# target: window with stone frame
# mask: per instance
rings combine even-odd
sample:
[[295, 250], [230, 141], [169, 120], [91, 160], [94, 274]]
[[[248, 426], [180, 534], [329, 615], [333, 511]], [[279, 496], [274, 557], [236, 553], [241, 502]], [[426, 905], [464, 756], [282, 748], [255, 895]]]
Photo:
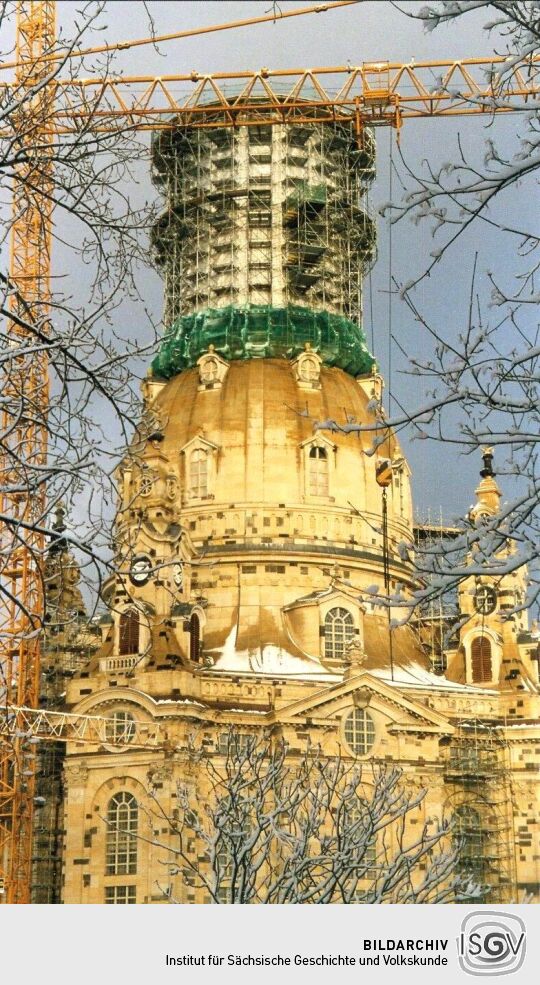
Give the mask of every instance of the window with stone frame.
[[484, 869], [487, 863], [486, 854], [487, 850], [486, 833], [480, 812], [470, 804], [462, 804], [455, 809], [455, 818], [454, 839], [458, 852], [457, 868], [465, 874], [476, 874]]
[[471, 671], [473, 683], [479, 683], [490, 682], [492, 679], [492, 663], [491, 644], [488, 638], [484, 636], [478, 636], [473, 639], [471, 646]]
[[376, 731], [375, 722], [369, 712], [362, 708], [355, 708], [345, 719], [343, 727], [343, 733], [345, 741], [355, 756], [365, 756], [371, 751], [376, 739]]
[[355, 873], [357, 880], [352, 902], [359, 903], [370, 902], [370, 893], [377, 876], [377, 841], [376, 834], [370, 833], [371, 825], [370, 809], [367, 801], [360, 797], [357, 801], [345, 807], [345, 824], [347, 831], [347, 837], [362, 845], [364, 849], [361, 853], [361, 859]]
[[137, 852], [138, 816], [139, 812], [137, 800], [132, 794], [126, 791], [120, 791], [110, 799], [107, 811], [106, 860], [106, 875], [134, 875], [137, 870]]
[[215, 864], [215, 872], [217, 879], [217, 897], [220, 903], [225, 904], [234, 902], [231, 896], [237, 887], [233, 883], [236, 869], [238, 870], [243, 848], [250, 830], [249, 819], [245, 816], [234, 816], [234, 810], [229, 821], [223, 825], [216, 847]]
[[347, 609], [340, 607], [335, 607], [328, 612], [325, 618], [324, 625], [324, 654], [326, 659], [341, 660], [345, 659], [347, 646], [352, 640], [355, 634], [353, 615]]
[[203, 498], [208, 496], [209, 488], [209, 465], [208, 458], [209, 454], [206, 449], [196, 448], [191, 452], [190, 459], [190, 482], [189, 486], [191, 496], [197, 498]]
[[200, 619], [197, 613], [192, 613], [189, 624], [189, 634], [190, 660], [196, 663], [200, 662], [201, 650], [201, 632]]
[[248, 733], [243, 733], [235, 731], [221, 732], [218, 737], [217, 750], [220, 755], [226, 756], [230, 755], [234, 759], [243, 758], [248, 754], [254, 743], [254, 736]]
[[134, 885], [124, 886], [114, 885], [105, 888], [105, 904], [136, 904], [136, 888]]
[[119, 655], [131, 655], [139, 652], [140, 624], [139, 613], [134, 609], [128, 609], [120, 615], [119, 626]]
[[308, 484], [309, 494], [315, 496], [329, 496], [329, 465], [327, 448], [316, 445], [310, 448], [309, 455], [309, 480]]
[[129, 712], [122, 710], [113, 712], [105, 726], [105, 734], [107, 742], [113, 744], [129, 744], [134, 738], [136, 729], [134, 717]]

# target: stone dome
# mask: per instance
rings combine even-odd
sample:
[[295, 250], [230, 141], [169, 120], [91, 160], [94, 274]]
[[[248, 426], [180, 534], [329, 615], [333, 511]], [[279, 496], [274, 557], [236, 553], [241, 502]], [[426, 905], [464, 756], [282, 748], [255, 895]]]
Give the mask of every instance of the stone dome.
[[[150, 554], [159, 566], [159, 579], [134, 592], [153, 607], [159, 620], [172, 623], [182, 655], [188, 652], [186, 613], [197, 611], [205, 658], [216, 670], [260, 672], [280, 676], [284, 669], [309, 676], [325, 670], [341, 672], [347, 659], [341, 644], [337, 661], [327, 657], [331, 649], [325, 638], [328, 617], [346, 621], [347, 641], [374, 666], [388, 665], [388, 616], [365, 590], [374, 585], [384, 593], [382, 510], [383, 490], [376, 477], [378, 465], [389, 460], [387, 494], [390, 587], [412, 585], [412, 568], [398, 545], [413, 540], [408, 469], [394, 435], [388, 432], [374, 452], [373, 431], [343, 433], [315, 427], [317, 421], [377, 425], [381, 380], [376, 376], [354, 378], [338, 368], [325, 367], [318, 355], [309, 348], [295, 359], [256, 359], [227, 363], [212, 349], [193, 366], [166, 383], [149, 378], [144, 387], [150, 428], [146, 442], [140, 440], [124, 478], [124, 498], [119, 540], [130, 538], [130, 551]], [[396, 661], [422, 661], [421, 650], [407, 627], [395, 632]], [[182, 591], [177, 600], [172, 575], [180, 550], [181, 537], [188, 562]]]
[[[320, 367], [320, 383], [303, 389], [295, 377], [294, 364], [284, 359], [255, 359], [231, 362], [220, 385], [202, 386], [198, 368], [188, 369], [163, 386], [152, 406], [164, 432], [159, 452], [179, 474], [183, 513], [202, 516], [206, 510], [237, 510], [254, 507], [286, 510], [292, 515], [282, 523], [281, 537], [306, 535], [322, 541], [370, 546], [380, 545], [381, 491], [375, 476], [377, 460], [389, 458], [400, 463], [388, 492], [388, 515], [391, 542], [411, 538], [411, 505], [408, 470], [393, 435], [372, 454], [373, 433], [340, 433], [314, 429], [315, 422], [330, 420], [374, 425], [376, 419], [370, 407], [370, 387], [375, 378], [357, 380], [337, 368]], [[208, 476], [205, 488], [196, 489], [190, 479], [190, 455], [197, 449], [208, 453]], [[325, 459], [318, 487], [310, 479], [310, 460], [319, 455]], [[235, 529], [235, 537], [250, 535], [239, 516], [224, 529]], [[196, 519], [190, 528], [194, 542], [211, 535], [199, 529]], [[214, 542], [220, 537], [218, 529], [212, 535]]]

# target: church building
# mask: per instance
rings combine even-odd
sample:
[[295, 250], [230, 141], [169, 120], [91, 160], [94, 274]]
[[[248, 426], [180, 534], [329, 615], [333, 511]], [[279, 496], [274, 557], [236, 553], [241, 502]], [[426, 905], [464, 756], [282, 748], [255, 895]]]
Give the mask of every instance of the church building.
[[[58, 790], [61, 868], [41, 877], [58, 882], [57, 903], [167, 903], [162, 884], [182, 903], [208, 903], [201, 891], [164, 870], [162, 846], [171, 836], [166, 824], [148, 828], [150, 783], [171, 818], [179, 781], [197, 786], [197, 772], [185, 753], [193, 736], [219, 764], [228, 735], [280, 732], [292, 751], [318, 744], [326, 755], [396, 764], [414, 789], [426, 788], [424, 816], [453, 817], [462, 840], [461, 865], [488, 887], [483, 902], [538, 901], [539, 870], [537, 769], [540, 758], [538, 637], [523, 608], [527, 576], [524, 570], [495, 577], [476, 573], [460, 584], [452, 632], [424, 610], [406, 621], [396, 598], [409, 599], [419, 584], [413, 561], [415, 533], [408, 463], [395, 435], [384, 423], [383, 383], [362, 331], [362, 277], [375, 255], [374, 227], [365, 198], [374, 173], [374, 141], [367, 130], [360, 142], [348, 126], [336, 123], [213, 128], [158, 132], [153, 147], [155, 178], [166, 204], [152, 243], [165, 284], [165, 338], [144, 382], [141, 425], [118, 470], [119, 503], [115, 532], [115, 572], [103, 587], [107, 613], [75, 658], [67, 644], [60, 659], [70, 662], [63, 706], [80, 715], [104, 717], [110, 724], [101, 744], [67, 743]], [[470, 523], [497, 515], [500, 497], [491, 452], [486, 449]], [[50, 561], [52, 569], [69, 555], [61, 548]], [[358, 430], [333, 429], [331, 423], [360, 425]]]

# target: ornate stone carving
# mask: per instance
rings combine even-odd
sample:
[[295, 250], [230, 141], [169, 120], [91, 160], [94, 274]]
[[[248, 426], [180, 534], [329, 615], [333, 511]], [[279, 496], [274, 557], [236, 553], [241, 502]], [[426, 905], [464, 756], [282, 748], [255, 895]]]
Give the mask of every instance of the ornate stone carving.
[[175, 500], [178, 494], [179, 485], [178, 484], [178, 479], [174, 473], [169, 473], [166, 478], [166, 492], [168, 499]]
[[207, 352], [202, 355], [197, 361], [197, 365], [199, 369], [199, 390], [214, 389], [220, 388], [227, 374], [230, 365], [216, 352], [213, 344], [211, 344]]
[[311, 349], [311, 343], [305, 342], [305, 351], [298, 356], [292, 363], [292, 367], [295, 379], [300, 389], [320, 389], [320, 372], [322, 364], [322, 360], [320, 356]]
[[349, 668], [351, 672], [356, 672], [360, 670], [365, 663], [367, 658], [359, 636], [355, 636], [346, 646], [346, 657], [349, 662]]
[[64, 766], [64, 777], [65, 783], [68, 787], [79, 786], [84, 786], [88, 778], [89, 770], [87, 766], [84, 762]]

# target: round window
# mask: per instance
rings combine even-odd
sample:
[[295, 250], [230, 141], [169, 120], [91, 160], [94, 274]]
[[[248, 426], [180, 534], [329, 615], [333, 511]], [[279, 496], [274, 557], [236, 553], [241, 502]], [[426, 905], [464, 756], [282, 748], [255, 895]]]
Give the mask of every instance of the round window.
[[128, 744], [133, 740], [135, 733], [135, 721], [133, 717], [129, 712], [123, 711], [115, 711], [105, 725], [105, 735], [107, 743], [114, 745]]
[[354, 754], [358, 756], [366, 755], [372, 748], [375, 742], [376, 733], [374, 720], [370, 714], [363, 709], [356, 709], [346, 717], [344, 724], [344, 737], [347, 744]]
[[477, 612], [483, 615], [489, 615], [496, 610], [498, 598], [496, 589], [490, 585], [482, 585], [475, 591], [474, 602], [475, 608]]

